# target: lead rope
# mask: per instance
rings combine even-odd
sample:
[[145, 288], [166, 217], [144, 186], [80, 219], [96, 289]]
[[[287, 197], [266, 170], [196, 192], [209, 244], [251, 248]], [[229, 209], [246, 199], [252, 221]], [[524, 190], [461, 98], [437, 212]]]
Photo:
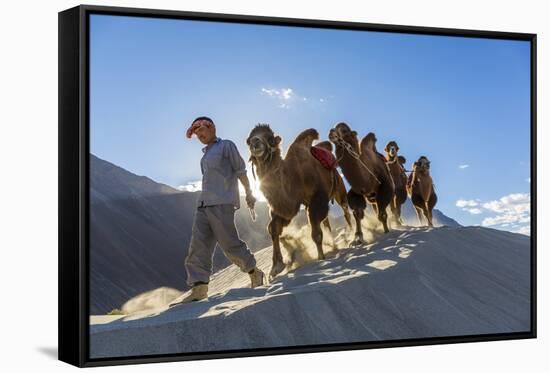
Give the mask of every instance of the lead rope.
[[252, 161], [252, 157], [251, 156], [250, 161], [252, 164], [251, 166], [253, 178], [255, 182], [256, 180], [255, 165], [253, 159]]
[[[269, 163], [271, 162], [273, 155], [276, 149], [274, 148], [267, 142], [262, 138], [258, 139], [263, 142], [265, 146], [269, 149], [269, 153], [266, 162]], [[256, 180], [255, 165], [252, 154], [249, 159], [249, 160], [252, 164], [252, 172], [254, 180]], [[276, 171], [280, 168], [280, 164], [278, 168], [277, 166]]]
[[[399, 164], [400, 167], [403, 175], [406, 177], [407, 177], [406, 173], [409, 172], [414, 172], [411, 170], [406, 170], [405, 167], [404, 168], [402, 164]], [[398, 161], [398, 157], [396, 155], [392, 161], [386, 161], [386, 165], [388, 166], [388, 171], [389, 169], [389, 165], [392, 164], [396, 163]], [[391, 172], [390, 173], [391, 175]]]
[[[255, 169], [256, 167], [253, 159], [252, 156], [251, 156], [249, 160], [252, 164], [252, 166], [251, 167], [254, 180], [255, 182], [257, 179]], [[264, 177], [269, 174], [277, 172], [281, 167], [281, 166], [282, 161], [276, 168], [268, 171], [269, 172], [264, 173], [263, 177]], [[271, 150], [269, 156], [269, 162], [272, 160], [272, 156], [273, 150]]]
[[381, 182], [370, 168], [360, 159], [360, 155], [356, 152], [353, 149], [350, 144], [345, 141], [341, 138], [339, 134], [336, 134], [337, 140], [338, 143], [354, 158], [359, 161], [361, 165], [365, 168], [378, 183], [378, 184], [382, 184]]
[[391, 164], [395, 163], [398, 159], [398, 158], [396, 155], [392, 161], [387, 160], [389, 161], [386, 161], [386, 164]]

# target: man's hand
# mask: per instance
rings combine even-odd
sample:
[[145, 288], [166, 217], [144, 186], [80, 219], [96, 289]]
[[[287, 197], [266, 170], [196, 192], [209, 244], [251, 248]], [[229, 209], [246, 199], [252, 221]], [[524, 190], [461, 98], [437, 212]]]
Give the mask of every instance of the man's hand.
[[242, 184], [245, 190], [246, 194], [246, 202], [248, 206], [251, 210], [253, 210], [255, 205], [256, 199], [253, 195], [252, 192], [248, 178], [246, 174], [247, 173], [243, 173], [238, 176], [238, 177]]
[[256, 199], [253, 195], [251, 190], [247, 190], [246, 193], [246, 202], [248, 206], [251, 210], [253, 210], [255, 206]]

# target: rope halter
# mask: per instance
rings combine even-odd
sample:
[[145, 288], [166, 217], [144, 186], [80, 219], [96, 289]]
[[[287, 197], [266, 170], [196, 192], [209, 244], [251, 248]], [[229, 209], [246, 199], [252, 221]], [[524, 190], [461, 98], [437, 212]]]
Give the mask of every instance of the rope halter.
[[355, 151], [352, 146], [352, 145], [345, 141], [340, 135], [336, 129], [334, 132], [335, 133], [335, 137], [334, 142], [342, 147], [365, 168], [376, 181], [378, 184], [382, 184], [373, 171], [361, 160], [360, 155], [360, 154]]

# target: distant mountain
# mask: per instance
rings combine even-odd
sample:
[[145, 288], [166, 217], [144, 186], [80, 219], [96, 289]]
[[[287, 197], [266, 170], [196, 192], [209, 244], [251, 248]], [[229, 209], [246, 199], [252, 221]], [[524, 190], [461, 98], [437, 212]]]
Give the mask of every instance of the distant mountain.
[[[416, 226], [420, 225], [414, 208], [410, 199], [408, 199], [402, 207], [402, 217], [404, 225], [412, 226]], [[434, 209], [433, 212], [434, 221], [434, 225], [439, 226], [460, 227], [461, 225], [455, 220], [447, 216], [437, 209]], [[339, 218], [343, 215], [342, 210], [339, 206], [335, 204], [330, 206], [330, 214], [334, 217]], [[370, 207], [367, 207], [367, 213], [374, 213]], [[343, 219], [342, 222], [343, 225]]]
[[[139, 176], [91, 154], [90, 159], [90, 297], [90, 310], [92, 314], [103, 314], [119, 307], [129, 299], [143, 292], [163, 286], [185, 290], [186, 276], [184, 261], [188, 251], [194, 213], [199, 192], [184, 192], [157, 182], [145, 176]], [[254, 252], [271, 245], [271, 241], [266, 228], [269, 221], [269, 207], [264, 201], [256, 204], [256, 221], [252, 221], [245, 202], [241, 201], [242, 208], [237, 211], [235, 220], [239, 234]], [[335, 205], [331, 207], [332, 225], [336, 227], [344, 225], [340, 206]], [[215, 271], [226, 267], [230, 262], [217, 248], [213, 263]], [[434, 214], [436, 223], [441, 225], [460, 226], [456, 222], [436, 210]], [[404, 207], [404, 217], [407, 224], [418, 225], [412, 205]], [[307, 224], [306, 214], [302, 210], [292, 223], [297, 226]]]
[[[410, 199], [408, 199], [402, 207], [402, 217], [406, 225], [415, 226], [419, 225], [418, 219], [414, 208], [412, 203]], [[459, 227], [461, 226], [458, 222], [442, 213], [439, 209], [433, 209], [433, 220], [434, 225], [439, 226]]]
[[167, 185], [156, 182], [145, 176], [138, 176], [120, 167], [99, 158], [92, 154], [90, 156], [91, 199], [92, 203], [105, 202], [122, 199], [135, 199], [168, 194], [177, 194], [179, 191]]
[[[144, 176], [139, 176], [91, 154], [90, 161], [90, 197], [90, 310], [92, 314], [108, 312], [114, 308], [120, 307], [126, 300], [143, 292], [161, 286], [168, 286], [180, 289], [185, 289], [186, 274], [184, 264], [191, 235], [191, 228], [199, 192], [182, 192], [169, 186], [158, 183]], [[269, 219], [267, 206], [263, 203], [257, 203], [257, 221], [252, 221], [246, 208], [238, 209], [236, 216], [236, 222], [241, 238], [255, 251], [271, 244], [266, 228]], [[214, 261], [214, 271], [223, 268], [230, 263], [221, 252], [217, 252]]]

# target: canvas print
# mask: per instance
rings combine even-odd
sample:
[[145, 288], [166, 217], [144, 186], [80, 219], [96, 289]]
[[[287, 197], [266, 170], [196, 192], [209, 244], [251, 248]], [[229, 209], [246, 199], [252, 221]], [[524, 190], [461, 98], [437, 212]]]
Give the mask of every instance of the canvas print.
[[327, 345], [527, 332], [531, 330], [531, 174], [530, 45], [528, 41], [145, 17], [91, 14], [89, 20], [90, 147], [89, 264], [89, 357], [93, 359]]

